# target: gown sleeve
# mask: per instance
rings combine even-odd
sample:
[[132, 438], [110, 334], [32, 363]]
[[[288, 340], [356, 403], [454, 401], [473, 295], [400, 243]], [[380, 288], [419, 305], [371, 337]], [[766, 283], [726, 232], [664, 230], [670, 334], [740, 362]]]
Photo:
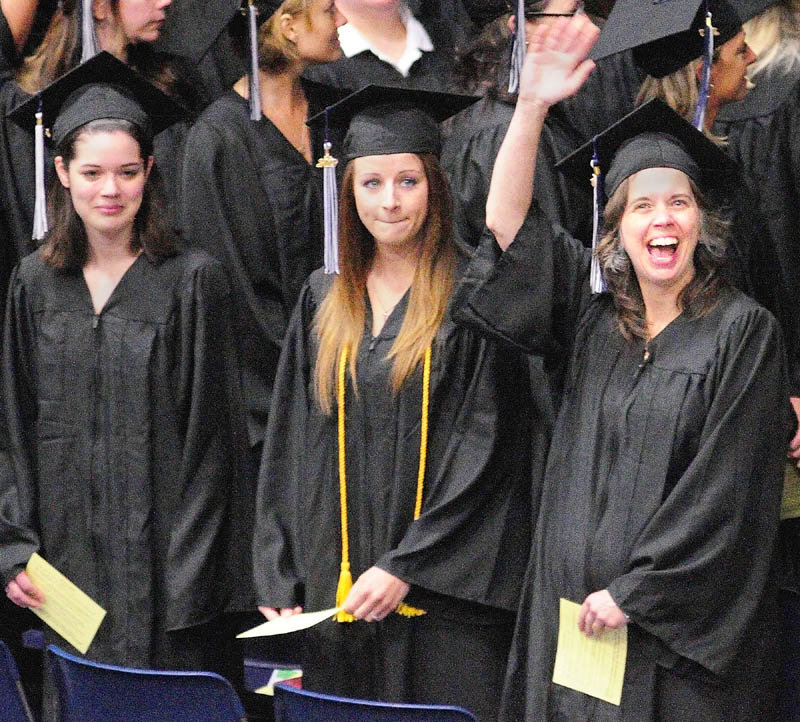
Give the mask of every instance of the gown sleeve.
[[786, 408], [786, 378], [779, 330], [772, 316], [760, 308], [753, 308], [736, 319], [719, 340], [717, 357], [706, 382], [705, 398], [707, 414], [696, 453], [687, 469], [676, 481], [634, 545], [625, 573], [608, 585], [608, 591], [632, 621], [660, 639], [675, 652], [718, 674], [728, 668], [763, 615], [764, 593], [771, 583], [773, 546], [779, 520], [783, 460], [787, 435], [784, 415], [775, 412]]
[[181, 328], [180, 371], [178, 391], [178, 412], [184, 439], [179, 480], [180, 493], [171, 531], [168, 557], [171, 564], [172, 595], [178, 608], [192, 609], [193, 601], [204, 591], [194, 588], [193, 580], [200, 578], [213, 579], [214, 575], [197, 575], [199, 569], [216, 568], [218, 585], [234, 590], [228, 604], [236, 608], [253, 608], [249, 555], [248, 530], [252, 515], [253, 493], [248, 465], [247, 442], [235, 342], [229, 317], [230, 291], [221, 263], [206, 261], [202, 265], [188, 269], [180, 300]]
[[582, 311], [590, 301], [589, 282], [590, 252], [564, 230], [552, 225], [534, 200], [529, 213], [512, 244], [502, 254], [491, 231], [485, 228], [480, 245], [454, 294], [454, 320], [526, 353], [561, 359], [569, 352]]
[[258, 603], [273, 607], [288, 607], [304, 604], [303, 571], [297, 567], [301, 555], [296, 547], [299, 536], [295, 532], [301, 522], [297, 518], [298, 501], [292, 490], [301, 485], [290, 483], [307, 472], [299, 467], [306, 441], [306, 428], [310, 405], [315, 401], [310, 397], [309, 386], [313, 355], [309, 337], [314, 312], [311, 288], [307, 282], [301, 293], [288, 327], [277, 371], [259, 475], [256, 502], [253, 554], [254, 576]]
[[31, 354], [33, 347], [32, 321], [29, 311], [26, 291], [15, 268], [9, 289], [3, 340], [2, 375], [3, 386], [0, 401], [0, 431], [2, 438], [0, 445], [0, 573], [4, 586], [24, 568], [32, 554], [40, 549], [37, 514], [37, 487], [35, 459], [33, 455], [36, 415], [36, 400]]
[[453, 403], [432, 398], [432, 405], [445, 403], [437, 423], [431, 423], [429, 444], [436, 470], [424, 484], [422, 514], [408, 526], [399, 543], [376, 562], [377, 566], [410, 583], [439, 594], [515, 611], [531, 541], [531, 479], [529, 422], [530, 394], [528, 368], [524, 357], [459, 328], [440, 352], [439, 367], [447, 370], [448, 379], [439, 381], [455, 399]]

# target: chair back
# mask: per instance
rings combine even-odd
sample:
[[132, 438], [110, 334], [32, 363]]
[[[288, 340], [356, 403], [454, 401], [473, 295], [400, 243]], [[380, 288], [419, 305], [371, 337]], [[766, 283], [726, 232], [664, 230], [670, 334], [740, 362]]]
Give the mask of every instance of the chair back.
[[18, 669], [11, 653], [6, 644], [0, 639], [0, 708], [3, 712], [2, 719], [6, 722], [33, 722], [33, 718], [21, 685]]
[[287, 685], [280, 684], [275, 687], [274, 705], [275, 722], [476, 722], [474, 715], [465, 709], [453, 706], [392, 703], [346, 698], [291, 687]]
[[147, 670], [98, 663], [75, 656], [50, 644], [47, 649], [53, 677], [57, 688], [62, 722], [242, 722], [246, 718], [241, 702], [229, 682], [215, 673]]

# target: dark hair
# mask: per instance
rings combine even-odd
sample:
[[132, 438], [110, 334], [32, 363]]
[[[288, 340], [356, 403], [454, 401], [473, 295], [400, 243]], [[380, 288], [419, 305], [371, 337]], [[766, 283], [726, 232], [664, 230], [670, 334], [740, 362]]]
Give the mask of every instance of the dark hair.
[[[630, 260], [622, 245], [619, 232], [627, 201], [630, 178], [626, 178], [617, 188], [606, 205], [603, 234], [596, 251], [607, 289], [612, 295], [617, 315], [620, 332], [627, 340], [632, 337], [647, 338], [645, 307], [637, 277]], [[681, 291], [678, 298], [678, 305], [689, 318], [698, 318], [710, 312], [716, 304], [721, 289], [727, 285], [723, 272], [728, 224], [712, 209], [694, 181], [688, 179], [700, 213], [700, 233], [693, 259], [695, 272], [693, 277]]]
[[[69, 190], [62, 185], [57, 175], [53, 173], [48, 192], [48, 212], [51, 228], [40, 251], [43, 261], [49, 265], [62, 270], [79, 270], [85, 265], [88, 255], [88, 239], [83, 222], [75, 210]], [[177, 252], [177, 245], [168, 230], [164, 198], [158, 172], [154, 164], [145, 183], [141, 205], [136, 215], [130, 249], [135, 252], [141, 249], [151, 257], [161, 258], [173, 255]], [[69, 133], [56, 150], [56, 154], [62, 157], [67, 168], [74, 158], [77, 140], [83, 135], [105, 132], [125, 132], [137, 142], [142, 160], [146, 162], [152, 154], [152, 138], [146, 135], [136, 126], [128, 121], [119, 119], [99, 119], [86, 124]]]

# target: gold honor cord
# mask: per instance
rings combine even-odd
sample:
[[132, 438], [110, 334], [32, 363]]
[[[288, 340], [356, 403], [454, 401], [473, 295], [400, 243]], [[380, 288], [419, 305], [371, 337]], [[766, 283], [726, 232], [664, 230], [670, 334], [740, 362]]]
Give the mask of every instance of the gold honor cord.
[[[341, 563], [336, 595], [336, 606], [340, 608], [352, 587], [352, 575], [350, 571], [346, 473], [345, 400], [347, 356], [349, 349], [343, 348], [340, 354], [338, 369], [337, 398], [338, 406], [338, 449], [340, 500], [341, 538]], [[431, 360], [431, 347], [427, 346], [424, 358], [419, 464], [414, 515], [414, 520], [418, 519], [421, 513], [422, 506], [427, 447]], [[413, 607], [401, 602], [396, 609], [397, 613], [407, 617], [414, 617], [427, 613], [423, 610]], [[339, 611], [334, 618], [336, 622], [353, 622], [356, 618], [344, 611]]]

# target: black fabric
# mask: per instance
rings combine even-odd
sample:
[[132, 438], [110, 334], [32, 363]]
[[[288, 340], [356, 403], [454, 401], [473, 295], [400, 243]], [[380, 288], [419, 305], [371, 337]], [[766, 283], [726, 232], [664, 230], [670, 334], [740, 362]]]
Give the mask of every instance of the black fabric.
[[[182, 222], [188, 237], [226, 265], [233, 293], [235, 334], [241, 355], [244, 393], [248, 411], [248, 426], [251, 446], [263, 441], [276, 367], [287, 325], [305, 279], [322, 261], [322, 171], [306, 161], [270, 120], [263, 116], [257, 123], [250, 119], [248, 102], [232, 90], [205, 110], [187, 137], [181, 196]], [[313, 158], [322, 157], [322, 129], [312, 129]], [[327, 102], [312, 91], [308, 94], [313, 113]]]
[[[569, 358], [564, 395], [548, 460], [536, 537], [504, 694], [504, 720], [656, 721], [657, 667], [664, 666], [699, 681], [708, 680], [715, 692], [699, 694], [704, 706], [726, 719], [759, 720], [759, 695], [769, 704], [769, 684], [765, 683], [775, 638], [775, 547], [790, 415], [780, 332], [772, 316], [737, 291], [724, 291], [710, 313], [693, 321], [681, 315], [649, 342], [649, 360], [644, 362], [642, 340], [624, 341], [609, 294], [590, 295], [588, 285], [589, 252], [563, 232], [557, 234], [539, 211], [528, 218], [513, 243], [502, 255], [489, 232], [457, 292], [456, 320], [524, 350], [544, 353], [547, 358]], [[620, 708], [551, 683], [557, 633], [559, 596], [581, 603], [589, 593], [606, 588], [630, 619], [627, 667]]]
[[[425, 704], [446, 704], [462, 706], [475, 714], [479, 722], [491, 722], [496, 719], [513, 629], [513, 614], [493, 620], [489, 624], [430, 613], [410, 619], [393, 614], [380, 623], [337, 624], [327, 623], [307, 632], [305, 642], [305, 655], [302, 663], [304, 688], [363, 699], [378, 699], [386, 701], [409, 701]], [[447, 603], [457, 612], [459, 604], [451, 600]]]
[[776, 70], [759, 74], [755, 79], [755, 86], [741, 102], [725, 106], [718, 115], [714, 130], [728, 138], [727, 150], [742, 169], [742, 176], [755, 206], [760, 211], [778, 263], [761, 262], [782, 308], [790, 311], [781, 322], [790, 358], [790, 390], [793, 396], [800, 396], [800, 323], [796, 309], [800, 282], [800, 112], [800, 72], [796, 69], [788, 73]]
[[455, 46], [460, 37], [459, 29], [447, 22], [420, 15], [418, 19], [426, 29], [434, 46], [434, 51], [424, 53], [410, 69], [408, 77], [404, 77], [396, 68], [380, 59], [370, 51], [364, 51], [349, 58], [343, 57], [331, 63], [315, 65], [305, 71], [304, 76], [312, 80], [335, 87], [356, 90], [368, 84], [396, 86], [444, 92], [459, 92], [452, 77]]
[[13, 71], [19, 61], [19, 55], [16, 48], [15, 40], [8, 25], [5, 15], [0, 10], [0, 74], [5, 74]]
[[[527, 411], [528, 373], [524, 358], [505, 352], [444, 320], [433, 346], [427, 459], [421, 517], [413, 522], [419, 456], [423, 372], [418, 368], [394, 397], [389, 382], [390, 364], [385, 358], [403, 322], [408, 295], [393, 310], [379, 335], [373, 339], [367, 327], [357, 355], [358, 397], [348, 382], [346, 401], [346, 455], [350, 563], [354, 579], [374, 564], [411, 584], [408, 603], [427, 609], [428, 615], [490, 625], [504, 621], [516, 609], [530, 541], [530, 444]], [[330, 277], [317, 270], [304, 288], [288, 330], [275, 387], [260, 474], [254, 545], [254, 570], [259, 603], [279, 607], [302, 604], [308, 612], [334, 605], [341, 555], [338, 467], [337, 414], [323, 415], [314, 399], [313, 372], [317, 345], [312, 320], [330, 285]], [[451, 670], [459, 685], [480, 682], [459, 666]], [[365, 624], [344, 624], [338, 633], [347, 641]], [[435, 640], [428, 640], [424, 647], [434, 654]], [[405, 660], [393, 660], [402, 669]]]
[[[491, 176], [497, 154], [507, 131], [514, 109], [513, 104], [484, 98], [475, 105], [454, 118], [443, 146], [441, 163], [450, 180], [454, 204], [454, 227], [457, 238], [471, 247], [477, 246], [485, 224], [485, 210]], [[554, 168], [557, 162], [583, 141], [563, 114], [560, 107], [556, 106], [547, 116], [538, 149], [534, 184], [534, 194], [540, 206], [551, 220], [565, 227], [576, 237], [591, 238], [592, 228], [591, 212], [592, 196], [589, 184], [575, 182]]]
[[1, 461], [12, 466], [0, 472], [0, 572], [4, 585], [24, 567], [32, 553], [37, 551], [109, 612], [88, 652], [96, 660], [147, 667], [158, 661], [158, 648], [166, 633], [207, 623], [227, 609], [252, 609], [249, 550], [240, 545], [237, 512], [253, 503], [247, 496], [246, 440], [233, 336], [229, 318], [230, 298], [222, 267], [197, 250], [156, 263], [142, 254], [130, 267], [99, 314], [95, 314], [82, 273], [58, 272], [44, 265], [37, 254], [26, 257], [15, 272], [10, 286], [3, 351], [3, 391], [10, 451]]

